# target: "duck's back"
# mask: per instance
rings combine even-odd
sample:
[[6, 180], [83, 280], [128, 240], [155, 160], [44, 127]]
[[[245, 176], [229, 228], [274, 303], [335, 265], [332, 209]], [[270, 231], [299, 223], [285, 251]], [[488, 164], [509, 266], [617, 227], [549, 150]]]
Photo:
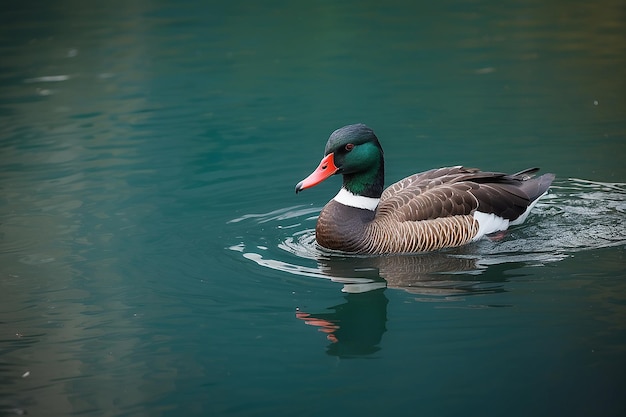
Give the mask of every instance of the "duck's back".
[[475, 212], [492, 213], [509, 221], [513, 221], [523, 214], [532, 203], [546, 192], [554, 178], [554, 174], [545, 174], [537, 178], [531, 178], [538, 168], [528, 169], [512, 175], [495, 172], [485, 172], [474, 168], [454, 167], [436, 169], [412, 175], [391, 185], [383, 192], [376, 214], [376, 219], [389, 217], [399, 221], [418, 221], [460, 215], [469, 215]]

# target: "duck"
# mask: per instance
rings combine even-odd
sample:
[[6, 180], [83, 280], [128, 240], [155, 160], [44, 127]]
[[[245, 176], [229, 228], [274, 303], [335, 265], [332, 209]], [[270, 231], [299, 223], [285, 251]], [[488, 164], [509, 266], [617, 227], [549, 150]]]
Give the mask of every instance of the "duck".
[[324, 206], [318, 217], [315, 229], [315, 238], [319, 246], [328, 250], [359, 254], [395, 254], [428, 252], [465, 245], [485, 237], [504, 232], [510, 226], [522, 224], [540, 198], [546, 194], [556, 175], [549, 173], [534, 177], [540, 168], [531, 168], [512, 174], [485, 171], [461, 166], [437, 168], [408, 176], [384, 189], [384, 155], [382, 147], [373, 130], [365, 124], [351, 124], [333, 131], [326, 144], [323, 158], [316, 169], [294, 187], [297, 193], [317, 185], [334, 175], [342, 175], [343, 181], [339, 193]]

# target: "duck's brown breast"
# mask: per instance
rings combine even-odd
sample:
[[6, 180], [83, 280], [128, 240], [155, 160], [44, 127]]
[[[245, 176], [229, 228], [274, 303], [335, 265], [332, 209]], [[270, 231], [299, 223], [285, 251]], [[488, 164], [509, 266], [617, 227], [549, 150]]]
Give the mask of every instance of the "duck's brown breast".
[[373, 220], [374, 216], [374, 212], [366, 209], [357, 208], [344, 205], [332, 200], [321, 210], [316, 227], [316, 241], [322, 246], [328, 249], [338, 250], [350, 252], [363, 252], [366, 245], [365, 229], [367, 224]]

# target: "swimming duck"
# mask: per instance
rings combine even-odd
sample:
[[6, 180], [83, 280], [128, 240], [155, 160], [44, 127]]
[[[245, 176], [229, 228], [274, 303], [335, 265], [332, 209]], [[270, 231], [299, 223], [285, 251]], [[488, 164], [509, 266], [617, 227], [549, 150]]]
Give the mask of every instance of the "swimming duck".
[[324, 156], [316, 170], [295, 186], [296, 193], [316, 185], [333, 175], [342, 174], [343, 184], [339, 192], [320, 212], [315, 229], [317, 243], [327, 249], [366, 254], [405, 253], [423, 252], [464, 245], [493, 233], [506, 230], [509, 226], [521, 224], [540, 197], [546, 193], [555, 176], [549, 173], [533, 178], [539, 168], [532, 168], [513, 174], [490, 172], [459, 166], [435, 169], [412, 175], [393, 184], [384, 190], [384, 165], [383, 150], [373, 130], [363, 124], [353, 124], [335, 130], [330, 136], [326, 145]]

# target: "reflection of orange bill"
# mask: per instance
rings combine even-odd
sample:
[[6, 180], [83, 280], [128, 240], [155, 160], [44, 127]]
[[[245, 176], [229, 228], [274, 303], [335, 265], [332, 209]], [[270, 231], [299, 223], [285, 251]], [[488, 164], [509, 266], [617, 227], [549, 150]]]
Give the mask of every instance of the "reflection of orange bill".
[[322, 319], [316, 318], [307, 313], [300, 312], [296, 312], [296, 318], [303, 320], [305, 324], [314, 326], [318, 327], [318, 331], [322, 332], [327, 333], [327, 339], [335, 344], [338, 340], [333, 333], [341, 327], [329, 321]]

